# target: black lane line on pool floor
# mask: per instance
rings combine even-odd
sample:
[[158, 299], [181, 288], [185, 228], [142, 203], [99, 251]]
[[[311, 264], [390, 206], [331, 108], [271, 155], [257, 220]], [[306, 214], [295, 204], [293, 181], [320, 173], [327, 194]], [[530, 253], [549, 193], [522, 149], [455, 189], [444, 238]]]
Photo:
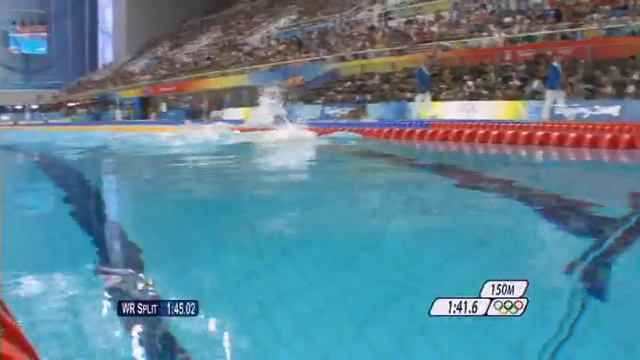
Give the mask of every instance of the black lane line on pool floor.
[[[144, 262], [141, 249], [137, 244], [129, 239], [127, 234], [120, 224], [107, 218], [104, 201], [101, 191], [92, 185], [81, 172], [53, 156], [42, 153], [31, 153], [4, 146], [1, 148], [25, 155], [34, 160], [55, 185], [65, 193], [63, 201], [71, 207], [70, 215], [82, 229], [90, 236], [95, 247], [98, 259], [96, 274], [105, 281], [105, 289], [113, 306], [117, 306], [117, 300], [160, 300], [161, 298], [144, 276]], [[163, 318], [145, 317], [136, 318], [120, 317], [121, 323], [130, 334], [135, 328], [148, 359], [192, 359], [187, 351], [172, 333]], [[136, 329], [140, 324], [142, 329]]]
[[[344, 146], [335, 146], [341, 152], [369, 159], [383, 160], [392, 164], [421, 170], [453, 180], [458, 188], [491, 193], [522, 203], [562, 230], [575, 236], [595, 239], [594, 243], [583, 254], [566, 266], [565, 273], [570, 276], [576, 268], [581, 267], [580, 278], [584, 291], [592, 298], [601, 301], [605, 301], [613, 262], [640, 238], [640, 193], [629, 193], [629, 201], [632, 212], [620, 218], [609, 217], [595, 214], [593, 210], [602, 207], [602, 205], [568, 197], [520, 184], [513, 180], [489, 176], [479, 172], [465, 169], [456, 165], [443, 163], [424, 163], [414, 159], [393, 154]], [[565, 317], [570, 323], [566, 327], [562, 322], [558, 328], [568, 328], [564, 337], [551, 350], [549, 358], [553, 360], [571, 335], [576, 324], [585, 312], [588, 301], [582, 296], [578, 296], [580, 311], [574, 316]]]

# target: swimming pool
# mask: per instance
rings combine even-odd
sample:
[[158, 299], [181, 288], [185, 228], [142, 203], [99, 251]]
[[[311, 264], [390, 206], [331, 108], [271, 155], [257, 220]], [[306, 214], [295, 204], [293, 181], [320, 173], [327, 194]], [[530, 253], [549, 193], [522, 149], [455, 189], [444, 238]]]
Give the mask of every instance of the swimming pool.
[[[126, 237], [140, 248], [145, 273], [162, 297], [200, 300], [200, 317], [167, 320], [162, 325], [191, 356], [200, 359], [470, 359], [640, 359], [635, 325], [640, 323], [640, 313], [635, 306], [640, 272], [637, 217], [630, 207], [630, 192], [639, 191], [640, 166], [636, 163], [550, 159], [534, 156], [482, 155], [438, 151], [420, 146], [351, 138], [275, 142], [249, 134], [144, 134], [89, 132], [4, 131], [2, 136], [2, 257], [3, 295], [41, 355], [48, 359], [127, 359], [140, 354], [127, 327], [122, 324], [105, 294], [110, 278], [94, 271], [102, 256], [99, 241], [86, 230], [92, 221], [100, 223], [101, 201], [116, 238]], [[529, 279], [529, 309], [521, 318], [429, 318], [428, 309], [436, 297], [476, 296], [486, 279]], [[599, 240], [606, 240], [570, 274], [564, 274], [567, 266]], [[120, 260], [138, 256], [130, 248], [119, 247]]]

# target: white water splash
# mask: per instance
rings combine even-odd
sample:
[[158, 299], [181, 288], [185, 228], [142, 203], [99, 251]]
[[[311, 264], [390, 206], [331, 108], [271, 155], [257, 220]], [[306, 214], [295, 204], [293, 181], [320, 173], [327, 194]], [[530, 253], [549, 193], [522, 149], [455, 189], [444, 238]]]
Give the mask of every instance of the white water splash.
[[225, 351], [226, 357], [227, 360], [231, 360], [232, 356], [232, 352], [231, 337], [229, 332], [225, 331], [223, 335], [223, 342], [222, 344]]
[[284, 104], [280, 88], [276, 86], [271, 86], [263, 89], [258, 101], [258, 106], [252, 110], [251, 117], [247, 120], [246, 125], [252, 127], [272, 127], [279, 124], [290, 123], [287, 117], [287, 113]]
[[146, 360], [146, 354], [140, 340], [142, 331], [144, 331], [142, 324], [137, 324], [132, 327], [131, 332], [132, 341], [131, 339], [132, 353], [132, 357], [137, 360]]
[[103, 317], [107, 316], [109, 312], [111, 309], [111, 296], [105, 291], [103, 294], [104, 298], [102, 301], [102, 310], [101, 314]]
[[215, 334], [217, 331], [217, 326], [218, 320], [215, 318], [210, 318], [208, 321], [208, 331], [213, 334]]
[[22, 297], [33, 297], [41, 294], [45, 292], [47, 288], [44, 281], [40, 278], [32, 275], [27, 275], [14, 280], [14, 281], [9, 283], [8, 290], [10, 295], [14, 295]]
[[306, 174], [311, 164], [315, 161], [317, 154], [316, 148], [318, 143], [314, 141], [294, 141], [287, 143], [276, 141], [275, 142], [267, 141], [260, 143], [256, 143], [256, 149], [257, 151], [254, 163], [264, 170], [271, 171], [278, 171], [287, 170], [287, 174], [291, 175], [291, 171], [295, 171], [295, 174], [299, 177], [306, 178]]

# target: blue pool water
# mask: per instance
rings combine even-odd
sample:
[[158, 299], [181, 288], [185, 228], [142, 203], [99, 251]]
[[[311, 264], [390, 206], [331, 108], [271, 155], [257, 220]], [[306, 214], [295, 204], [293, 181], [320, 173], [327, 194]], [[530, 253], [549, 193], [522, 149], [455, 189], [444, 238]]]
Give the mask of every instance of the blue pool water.
[[[515, 194], [507, 195], [488, 189], [481, 176], [513, 180], [537, 194], [552, 194], [602, 205], [589, 208], [589, 215], [633, 220], [628, 194], [640, 190], [640, 166], [635, 163], [592, 161], [542, 160], [535, 156], [471, 155], [460, 152], [439, 152], [410, 145], [355, 139], [328, 139], [273, 143], [251, 135], [121, 134], [95, 132], [2, 132], [0, 156], [2, 183], [2, 294], [44, 359], [125, 359], [141, 356], [129, 329], [121, 323], [105, 296], [105, 279], [94, 272], [98, 257], [94, 241], [70, 212], [74, 206], [91, 215], [91, 202], [65, 192], [60, 183], [77, 181], [78, 174], [98, 189], [108, 215], [142, 251], [146, 274], [162, 297], [200, 300], [200, 317], [166, 320], [167, 328], [195, 359], [639, 359], [637, 329], [640, 319], [637, 301], [640, 290], [640, 247], [633, 243], [606, 259], [611, 269], [601, 268], [607, 289], [604, 300], [588, 293], [578, 273], [565, 275], [564, 268], [597, 240], [589, 234], [575, 234], [552, 220], [565, 216], [566, 204], [552, 196], [560, 204], [543, 217], [544, 204], [527, 204]], [[428, 310], [435, 297], [476, 296], [485, 279], [529, 279], [529, 308], [522, 318], [429, 318]], [[456, 181], [423, 164], [445, 164], [450, 171], [472, 170], [479, 187], [456, 185]], [[607, 253], [607, 243], [593, 255]], [[592, 222], [595, 234], [600, 224]]]

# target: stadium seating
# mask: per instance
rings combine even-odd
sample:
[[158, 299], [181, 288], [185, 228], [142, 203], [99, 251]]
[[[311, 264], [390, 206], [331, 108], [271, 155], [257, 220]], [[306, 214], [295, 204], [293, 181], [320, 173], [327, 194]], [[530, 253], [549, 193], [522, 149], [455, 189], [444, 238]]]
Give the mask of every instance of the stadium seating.
[[[545, 74], [542, 58], [525, 63], [515, 64], [506, 63], [497, 65], [485, 64], [480, 66], [464, 67], [459, 66], [449, 67], [436, 66], [432, 68], [433, 94], [435, 100], [449, 101], [456, 100], [542, 100], [544, 95], [543, 83]], [[401, 70], [377, 73], [367, 72], [337, 78], [314, 89], [293, 88], [288, 92], [290, 103], [359, 103], [401, 101], [411, 101], [415, 96], [413, 69], [406, 68]], [[588, 62], [583, 60], [573, 59], [566, 61], [565, 70], [569, 85], [570, 96], [574, 99], [640, 99], [640, 67], [635, 58]]]
[[[245, 1], [217, 16], [187, 22], [181, 31], [160, 40], [123, 65], [97, 74], [91, 74], [67, 86], [64, 91], [72, 93], [167, 79], [185, 75], [216, 71], [225, 71], [264, 64], [395, 47], [412, 48], [435, 42], [444, 48], [498, 46], [515, 43], [580, 38], [587, 36], [627, 35], [624, 29], [618, 32], [604, 31], [567, 31], [575, 28], [590, 27], [604, 28], [617, 25], [623, 26], [631, 20], [625, 9], [613, 9], [609, 6], [591, 7], [587, 4], [549, 8], [534, 7], [517, 10], [490, 6], [484, 3], [460, 6], [454, 1], [407, 2], [385, 7], [373, 4], [362, 5], [361, 1], [329, 1], [320, 8], [312, 0], [289, 1], [263, 0], [255, 2]], [[520, 36], [524, 33], [538, 35]]]

